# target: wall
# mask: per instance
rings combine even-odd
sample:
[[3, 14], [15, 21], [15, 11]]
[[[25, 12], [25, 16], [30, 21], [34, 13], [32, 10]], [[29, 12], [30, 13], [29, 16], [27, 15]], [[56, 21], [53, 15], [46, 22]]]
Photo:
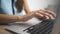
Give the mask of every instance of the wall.
[[31, 11], [35, 10], [44, 9], [48, 7], [48, 5], [55, 5], [57, 1], [55, 0], [27, 0], [29, 7]]

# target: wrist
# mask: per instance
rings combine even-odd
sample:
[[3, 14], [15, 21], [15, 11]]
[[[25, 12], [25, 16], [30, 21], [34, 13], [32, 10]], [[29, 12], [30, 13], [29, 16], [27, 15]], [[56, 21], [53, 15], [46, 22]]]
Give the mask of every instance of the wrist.
[[33, 16], [34, 15], [30, 15], [26, 14], [28, 15], [18, 16], [17, 17], [17, 21], [26, 21], [32, 18]]
[[20, 21], [20, 17], [16, 15], [14, 16], [16, 16], [16, 20], [17, 22]]

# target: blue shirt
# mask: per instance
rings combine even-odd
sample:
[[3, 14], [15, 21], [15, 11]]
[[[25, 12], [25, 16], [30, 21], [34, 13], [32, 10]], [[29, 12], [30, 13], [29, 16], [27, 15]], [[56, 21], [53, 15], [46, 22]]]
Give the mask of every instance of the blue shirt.
[[[13, 14], [12, 5], [12, 0], [1, 0], [0, 3], [0, 14]], [[24, 15], [25, 14], [24, 7], [23, 10], [19, 13], [18, 14], [16, 7], [14, 6], [15, 15]], [[15, 3], [17, 0], [14, 0]]]

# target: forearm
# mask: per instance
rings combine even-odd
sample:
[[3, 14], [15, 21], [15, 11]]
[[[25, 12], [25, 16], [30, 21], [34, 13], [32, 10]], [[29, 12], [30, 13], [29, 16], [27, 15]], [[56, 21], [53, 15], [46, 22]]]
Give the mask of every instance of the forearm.
[[12, 15], [0, 14], [0, 24], [4, 24], [12, 22], [14, 22], [18, 21], [17, 18], [17, 16], [13, 15]]
[[27, 1], [28, 0], [23, 0], [24, 3], [23, 3], [25, 11], [26, 11], [26, 14], [29, 14], [30, 13], [30, 9], [28, 4]]
[[20, 16], [12, 15], [0, 14], [0, 24], [5, 24], [15, 22], [21, 21], [25, 21], [31, 18], [32, 18], [32, 17], [28, 15]]

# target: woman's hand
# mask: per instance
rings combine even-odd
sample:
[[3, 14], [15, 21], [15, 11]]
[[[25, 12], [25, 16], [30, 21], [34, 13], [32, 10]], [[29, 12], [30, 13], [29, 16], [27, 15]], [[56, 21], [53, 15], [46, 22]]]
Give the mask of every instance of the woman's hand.
[[35, 12], [35, 17], [37, 17], [37, 18], [45, 20], [46, 19], [55, 19], [56, 15], [53, 11], [45, 10], [39, 10]]

